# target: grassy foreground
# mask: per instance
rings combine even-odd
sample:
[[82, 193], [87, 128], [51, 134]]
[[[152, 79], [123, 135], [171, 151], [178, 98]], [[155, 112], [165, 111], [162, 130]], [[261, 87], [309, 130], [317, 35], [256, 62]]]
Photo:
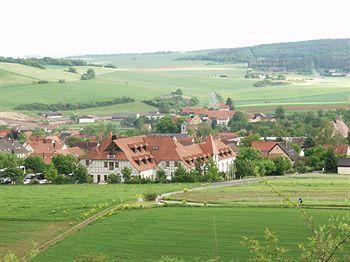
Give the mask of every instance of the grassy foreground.
[[29, 249], [33, 248], [33, 243], [41, 244], [86, 218], [109, 206], [129, 202], [135, 202], [140, 194], [151, 192], [162, 193], [175, 191], [194, 186], [196, 184], [161, 184], [139, 185], [107, 185], [103, 186], [85, 184], [81, 185], [46, 185], [42, 186], [38, 185], [28, 186], [0, 186], [0, 256], [11, 250], [19, 254], [23, 254]]
[[[168, 207], [148, 209], [128, 210], [106, 218], [85, 228], [49, 249], [34, 259], [34, 261], [70, 261], [83, 254], [107, 255], [110, 261], [156, 261], [165, 256], [181, 258], [187, 261], [205, 261], [209, 259], [219, 259], [216, 261], [246, 261], [248, 257], [247, 250], [241, 245], [242, 237], [247, 236], [262, 239], [264, 230], [268, 227], [277, 233], [283, 246], [289, 249], [291, 258], [295, 258], [299, 252], [297, 244], [304, 242], [309, 233], [304, 221], [296, 210], [283, 208], [216, 208], [208, 207], [204, 208], [186, 207]], [[323, 223], [332, 215], [343, 215], [348, 211], [310, 210], [317, 223]], [[349, 247], [339, 258], [350, 252]]]

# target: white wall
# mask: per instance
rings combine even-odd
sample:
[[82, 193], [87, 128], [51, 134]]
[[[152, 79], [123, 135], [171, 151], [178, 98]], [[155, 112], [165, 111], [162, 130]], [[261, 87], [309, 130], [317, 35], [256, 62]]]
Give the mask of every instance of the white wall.
[[338, 174], [345, 174], [350, 175], [350, 167], [338, 167]]

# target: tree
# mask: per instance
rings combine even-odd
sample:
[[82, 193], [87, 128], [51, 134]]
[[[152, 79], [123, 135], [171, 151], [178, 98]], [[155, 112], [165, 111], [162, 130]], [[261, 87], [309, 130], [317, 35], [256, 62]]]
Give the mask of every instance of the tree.
[[275, 115], [276, 119], [281, 120], [285, 118], [285, 112], [283, 108], [284, 107], [279, 106], [281, 107], [277, 107], [275, 111]]
[[252, 134], [248, 136], [243, 139], [242, 138], [242, 142], [241, 140], [243, 146], [246, 147], [251, 147], [252, 142], [255, 141], [260, 141], [260, 136], [257, 134]]
[[156, 175], [156, 179], [160, 182], [165, 182], [166, 180], [166, 174], [164, 170], [163, 169], [159, 169], [158, 171], [157, 169]]
[[57, 180], [59, 175], [56, 169], [52, 163], [51, 163], [46, 166], [45, 175], [45, 177], [47, 180], [53, 182], [51, 183], [56, 183], [56, 179]]
[[210, 134], [212, 130], [212, 128], [210, 124], [206, 122], [204, 122], [200, 123], [197, 127], [197, 135], [201, 137], [204, 137]]
[[177, 131], [177, 127], [172, 118], [170, 118], [172, 117], [168, 115], [158, 120], [155, 125], [155, 129], [157, 133], [174, 133]]
[[226, 105], [228, 105], [230, 109], [230, 110], [234, 110], [235, 108], [234, 102], [229, 96], [226, 101]]
[[76, 143], [85, 141], [80, 137], [74, 136], [70, 136], [65, 139], [65, 144], [69, 146], [70, 147], [71, 147]]
[[74, 176], [77, 182], [80, 183], [85, 183], [89, 182], [89, 175], [86, 166], [80, 163], [78, 163], [75, 168], [74, 172]]
[[31, 170], [35, 173], [44, 173], [46, 166], [42, 158], [38, 156], [29, 156], [24, 160], [24, 164], [26, 168]]
[[56, 155], [52, 158], [52, 162], [56, 169], [59, 174], [69, 174], [74, 173], [77, 162], [77, 158], [71, 155]]
[[228, 124], [231, 130], [231, 131], [235, 132], [244, 129], [246, 129], [249, 123], [244, 114], [242, 114], [244, 113], [239, 111], [235, 113], [231, 119], [230, 119]]
[[72, 67], [69, 67], [67, 70], [67, 72], [73, 73], [77, 73], [77, 72], [76, 68]]
[[269, 176], [274, 174], [276, 170], [276, 168], [275, 164], [271, 159], [265, 158], [261, 158], [258, 162], [259, 174], [263, 176]]
[[337, 172], [337, 159], [332, 148], [329, 148], [326, 152], [324, 161], [325, 169], [326, 172], [335, 173]]
[[125, 183], [127, 183], [131, 181], [131, 179], [132, 169], [128, 167], [124, 167], [121, 171], [122, 176]]
[[276, 168], [275, 173], [273, 174], [278, 175], [285, 175], [285, 173], [291, 169], [291, 162], [286, 158], [281, 156], [279, 157], [278, 157], [273, 160], [275, 164]]
[[12, 166], [14, 165], [7, 167], [5, 170], [5, 175], [10, 178], [17, 183], [22, 181], [23, 176], [23, 172], [16, 166]]
[[350, 130], [347, 135], [347, 142], [349, 146], [350, 144]]
[[307, 136], [309, 137], [306, 137], [303, 143], [303, 147], [307, 149], [315, 146], [315, 143], [312, 137], [311, 136]]

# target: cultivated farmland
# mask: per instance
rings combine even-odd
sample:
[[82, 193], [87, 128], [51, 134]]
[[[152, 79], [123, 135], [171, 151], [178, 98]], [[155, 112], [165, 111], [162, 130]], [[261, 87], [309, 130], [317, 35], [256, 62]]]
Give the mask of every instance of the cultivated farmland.
[[[203, 61], [188, 61], [176, 60], [182, 54], [155, 54], [151, 55], [125, 55], [93, 56], [83, 57], [89, 62], [104, 64], [111, 63], [117, 65], [117, 69], [95, 67], [96, 79], [85, 81], [79, 80], [80, 76], [89, 67], [77, 67], [78, 75], [66, 72], [67, 67], [49, 66], [46, 70], [17, 64], [0, 63], [0, 83], [1, 95], [0, 99], [1, 110], [11, 110], [16, 106], [26, 103], [56, 103], [60, 102], [81, 103], [104, 101], [123, 96], [132, 97], [138, 102], [140, 111], [153, 110], [145, 105], [140, 101], [171, 92], [181, 87], [185, 96], [198, 96], [201, 105], [208, 105], [212, 92], [218, 92], [224, 97], [229, 97], [233, 98], [238, 108], [255, 111], [266, 107], [270, 110], [279, 105], [292, 107], [296, 110], [304, 110], [311, 107], [322, 108], [333, 108], [348, 107], [350, 99], [350, 82], [348, 77], [328, 77], [322, 78], [310, 76], [299, 76], [291, 75], [291, 84], [280, 86], [253, 87], [253, 84], [258, 80], [243, 78], [247, 68], [246, 64], [219, 64]], [[109, 112], [125, 112], [128, 105], [122, 106], [118, 105], [105, 109]], [[89, 113], [103, 115], [103, 108], [89, 109]], [[33, 81], [48, 80], [47, 84], [33, 84]], [[62, 84], [58, 83], [58, 79], [65, 79], [66, 83]]]

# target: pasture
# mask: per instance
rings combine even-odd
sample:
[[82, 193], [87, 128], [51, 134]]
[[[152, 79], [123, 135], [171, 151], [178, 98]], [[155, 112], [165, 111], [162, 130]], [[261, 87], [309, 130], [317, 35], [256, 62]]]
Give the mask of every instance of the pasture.
[[[212, 92], [219, 92], [224, 98], [231, 97], [239, 109], [250, 111], [264, 110], [265, 107], [271, 110], [279, 105], [293, 108], [297, 110], [304, 110], [310, 107], [323, 108], [337, 108], [349, 106], [350, 100], [350, 82], [348, 77], [338, 78], [318, 78], [301, 81], [281, 86], [270, 86], [258, 88], [252, 85], [258, 80], [244, 78], [246, 64], [218, 64], [201, 61], [186, 61], [176, 60], [181, 54], [154, 54], [150, 55], [130, 55], [90, 56], [83, 58], [90, 62], [103, 64], [110, 63], [117, 65], [117, 69], [100, 68], [96, 66], [96, 79], [85, 81], [79, 81], [80, 75], [86, 71], [87, 67], [77, 67], [78, 75], [66, 72], [67, 67], [51, 66], [46, 69], [40, 69], [16, 64], [0, 63], [0, 100], [1, 110], [11, 110], [19, 104], [40, 102], [45, 103], [53, 103], [64, 102], [79, 103], [110, 100], [116, 97], [126, 96], [134, 98], [139, 103], [137, 109], [141, 111], [154, 110], [140, 101], [148, 99], [174, 91], [180, 87], [186, 97], [197, 96], [201, 105], [209, 105]], [[104, 108], [89, 109], [88, 113], [100, 115], [112, 113], [129, 111], [130, 105], [125, 104]], [[33, 84], [33, 80], [49, 80], [47, 84]], [[58, 79], [66, 79], [66, 83], [62, 84], [58, 83]], [[86, 111], [77, 111], [77, 113], [85, 113]]]
[[195, 184], [160, 184], [138, 185], [107, 185], [103, 186], [87, 184], [80, 185], [40, 185], [28, 186], [24, 185], [14, 186], [0, 186], [0, 257], [10, 250], [21, 255], [33, 247], [33, 243], [41, 244], [68, 229], [72, 226], [101, 210], [108, 207], [122, 203], [126, 203], [135, 202], [139, 196], [148, 192], [153, 192], [160, 193], [181, 190], [195, 186]]
[[[274, 180], [267, 180], [271, 185], [285, 196], [289, 197], [295, 204], [300, 196], [303, 200], [303, 206], [321, 206], [344, 207], [350, 207], [350, 176], [333, 174], [328, 175], [318, 174], [309, 174], [307, 175], [290, 176]], [[263, 182], [263, 181], [261, 182], [232, 187], [226, 187], [195, 191], [189, 191], [171, 196], [170, 199], [183, 200], [190, 202], [212, 203], [231, 206], [259, 206], [263, 205], [272, 206], [287, 206], [284, 200], [274, 192]]]

